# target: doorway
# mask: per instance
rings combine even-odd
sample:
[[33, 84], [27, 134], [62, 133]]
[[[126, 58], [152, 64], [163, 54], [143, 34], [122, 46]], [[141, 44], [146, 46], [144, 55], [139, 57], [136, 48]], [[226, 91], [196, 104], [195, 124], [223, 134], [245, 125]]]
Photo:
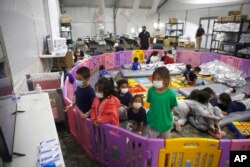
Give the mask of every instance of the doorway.
[[204, 27], [205, 33], [202, 40], [201, 44], [201, 48], [204, 49], [210, 49], [211, 45], [212, 36], [214, 21], [218, 20], [217, 19], [217, 17], [203, 17], [205, 18], [200, 18], [200, 20], [199, 24], [202, 24], [203, 29]]

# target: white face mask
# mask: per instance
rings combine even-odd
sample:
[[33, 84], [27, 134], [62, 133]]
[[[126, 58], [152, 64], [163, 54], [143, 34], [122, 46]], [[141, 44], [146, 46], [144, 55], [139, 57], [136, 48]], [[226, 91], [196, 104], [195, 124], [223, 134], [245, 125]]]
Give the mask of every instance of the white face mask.
[[128, 88], [122, 88], [121, 91], [121, 93], [126, 94], [128, 92]]
[[82, 87], [83, 85], [82, 81], [80, 80], [76, 80], [76, 82], [77, 86]]
[[153, 81], [153, 86], [158, 89], [163, 88], [163, 81]]
[[103, 98], [104, 97], [103, 93], [97, 93], [96, 91], [96, 96], [99, 98]]
[[137, 102], [133, 103], [133, 107], [138, 110], [138, 108], [139, 110], [142, 105], [141, 103], [135, 103]]

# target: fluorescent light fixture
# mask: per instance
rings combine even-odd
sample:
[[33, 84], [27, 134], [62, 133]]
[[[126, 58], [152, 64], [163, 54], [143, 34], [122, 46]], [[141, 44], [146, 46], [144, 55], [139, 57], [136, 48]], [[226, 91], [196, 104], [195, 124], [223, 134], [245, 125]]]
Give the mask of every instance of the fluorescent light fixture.
[[142, 32], [142, 29], [141, 26], [138, 30], [138, 32]]
[[160, 28], [158, 26], [158, 23], [154, 23], [153, 25], [154, 29]]
[[176, 0], [183, 3], [194, 4], [212, 4], [225, 3], [240, 2], [238, 3], [245, 1], [243, 0]]
[[134, 28], [131, 28], [131, 32], [132, 34], [136, 31], [135, 30]]

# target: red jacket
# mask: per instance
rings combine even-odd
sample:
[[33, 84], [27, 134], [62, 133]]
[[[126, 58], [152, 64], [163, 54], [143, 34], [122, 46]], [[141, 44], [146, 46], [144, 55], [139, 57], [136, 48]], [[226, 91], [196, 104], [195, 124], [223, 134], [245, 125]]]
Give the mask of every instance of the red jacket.
[[110, 124], [118, 126], [119, 124], [118, 107], [119, 109], [120, 103], [119, 99], [114, 96], [109, 97], [111, 98], [107, 98], [100, 102], [100, 99], [96, 97], [95, 98], [92, 105], [90, 113], [90, 117], [92, 121], [96, 121], [96, 122], [101, 124], [110, 123]]
[[174, 60], [175, 59], [168, 56], [165, 56], [164, 63], [165, 64], [171, 64], [175, 63]]

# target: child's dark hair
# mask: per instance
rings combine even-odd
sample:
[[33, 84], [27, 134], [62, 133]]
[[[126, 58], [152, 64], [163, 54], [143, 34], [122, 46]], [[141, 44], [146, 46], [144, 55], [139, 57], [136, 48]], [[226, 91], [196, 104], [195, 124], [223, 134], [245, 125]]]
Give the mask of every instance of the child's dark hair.
[[134, 62], [138, 62], [138, 57], [136, 57], [132, 60], [134, 60]]
[[203, 90], [200, 90], [197, 97], [197, 101], [203, 104], [207, 104], [209, 102], [210, 96], [208, 92]]
[[153, 51], [151, 54], [151, 56], [155, 56], [158, 55], [159, 52], [157, 51]]
[[201, 71], [200, 67], [196, 67], [195, 66], [194, 71], [199, 72]]
[[157, 74], [163, 79], [168, 81], [169, 83], [170, 79], [170, 76], [169, 71], [166, 67], [162, 66], [164, 67], [159, 67], [154, 71], [152, 77], [153, 75], [153, 79], [156, 74]]
[[168, 52], [168, 54], [172, 54], [172, 50], [168, 50], [167, 54]]
[[120, 85], [127, 84], [128, 86], [128, 80], [124, 79], [121, 79], [117, 81], [117, 87], [120, 88], [122, 86]]
[[229, 104], [233, 101], [232, 100], [229, 94], [227, 93], [223, 93], [219, 95], [219, 100], [221, 101], [222, 105], [226, 106], [231, 105]]
[[209, 87], [205, 87], [207, 88], [202, 89], [207, 92], [211, 95], [215, 95], [215, 92]]
[[76, 74], [82, 75], [81, 76], [85, 79], [91, 78], [90, 77], [90, 72], [89, 68], [88, 68], [84, 66], [82, 67], [80, 67], [80, 68], [76, 70]]
[[195, 90], [192, 90], [190, 94], [187, 98], [188, 99], [193, 100], [197, 100], [199, 92], [201, 91], [197, 89], [193, 89]]
[[191, 70], [192, 66], [189, 64], [187, 64], [186, 67], [187, 70]]
[[115, 91], [114, 86], [110, 80], [104, 77], [100, 79], [99, 79], [95, 85], [95, 88], [99, 88], [97, 89], [102, 91], [104, 96], [103, 99], [108, 98], [112, 95], [116, 96], [116, 95]]
[[99, 70], [100, 71], [105, 69], [105, 66], [104, 65], [100, 65]]
[[173, 44], [172, 47], [176, 50], [177, 47], [176, 44]]
[[129, 105], [130, 103], [130, 106], [132, 106], [135, 100], [135, 99], [139, 97], [141, 99], [141, 103], [143, 107], [143, 95], [139, 94], [135, 94], [137, 95], [134, 95], [130, 101]]

